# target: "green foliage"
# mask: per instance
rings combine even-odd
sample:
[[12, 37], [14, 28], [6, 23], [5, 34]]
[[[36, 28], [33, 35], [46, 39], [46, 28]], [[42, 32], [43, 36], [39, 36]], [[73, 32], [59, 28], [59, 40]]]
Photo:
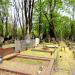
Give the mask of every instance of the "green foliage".
[[[50, 26], [51, 20], [50, 15], [52, 12], [53, 18], [53, 20], [52, 18], [54, 25], [56, 37], [63, 38], [68, 38], [69, 36], [73, 36], [71, 37], [75, 38], [75, 21], [74, 17], [75, 13], [74, 15], [75, 9], [75, 0], [57, 0], [56, 3], [54, 10], [53, 7], [55, 0], [35, 0], [33, 14], [33, 24], [32, 31], [35, 37], [39, 37], [41, 35], [39, 34], [42, 32], [43, 33], [47, 35], [48, 35], [50, 30]], [[8, 11], [8, 9], [11, 4], [10, 5], [10, 0], [0, 0], [0, 9], [2, 10], [1, 14], [2, 12], [2, 16], [0, 13], [0, 17], [2, 17], [9, 16]], [[5, 26], [6, 25], [2, 23], [1, 18], [0, 21], [0, 34], [2, 33], [2, 29], [4, 31], [3, 34], [4, 36], [6, 32]], [[8, 23], [8, 35], [12, 35], [13, 33], [13, 24]], [[16, 34], [18, 37], [22, 37], [23, 36], [22, 33], [22, 29], [18, 27], [17, 28]], [[63, 11], [69, 14], [70, 17], [66, 17], [69, 15], [63, 16], [62, 17], [62, 13], [60, 16], [59, 12], [63, 13], [60, 11]], [[41, 30], [42, 31], [40, 32], [40, 25], [41, 26]], [[41, 21], [41, 24], [38, 22]], [[70, 10], [71, 8], [71, 12]]]
[[0, 36], [2, 33], [3, 25], [0, 23]]
[[59, 16], [55, 18], [55, 24], [56, 22], [55, 27], [57, 37], [62, 37], [64, 38], [67, 37], [65, 38], [69, 37], [69, 36], [71, 32], [70, 19], [69, 18], [64, 16], [62, 17]]
[[39, 25], [37, 24], [35, 24], [33, 28], [33, 33], [35, 37], [39, 37]]
[[23, 37], [21, 27], [20, 29], [18, 26], [17, 31], [16, 33], [17, 37], [22, 38]]

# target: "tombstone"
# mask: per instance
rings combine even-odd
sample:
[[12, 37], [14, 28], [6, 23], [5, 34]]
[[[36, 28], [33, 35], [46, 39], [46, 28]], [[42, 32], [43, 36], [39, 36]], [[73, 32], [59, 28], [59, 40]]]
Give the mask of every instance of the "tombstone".
[[35, 39], [31, 39], [31, 47], [33, 47], [34, 49], [35, 45]]
[[25, 40], [21, 40], [21, 50], [27, 49], [26, 48], [26, 44]]
[[30, 48], [31, 39], [29, 34], [28, 33], [25, 37], [26, 49]]
[[35, 47], [37, 47], [39, 45], [40, 41], [40, 39], [39, 38], [35, 38]]
[[16, 39], [18, 40], [15, 40], [15, 52], [19, 52], [21, 49], [21, 44], [20, 40]]

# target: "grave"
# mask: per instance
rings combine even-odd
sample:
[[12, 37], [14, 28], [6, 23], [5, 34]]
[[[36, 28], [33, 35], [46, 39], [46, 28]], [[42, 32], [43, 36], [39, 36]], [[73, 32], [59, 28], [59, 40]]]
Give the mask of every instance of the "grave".
[[40, 39], [39, 38], [35, 38], [35, 47], [37, 47], [39, 45], [40, 41]]
[[26, 49], [30, 48], [31, 38], [29, 34], [28, 33], [25, 37]]
[[[39, 61], [30, 59], [26, 59], [22, 58], [24, 59], [16, 58], [16, 57], [10, 60], [6, 61], [5, 61], [1, 64], [0, 65], [0, 74], [3, 73], [3, 75], [7, 74], [6, 73], [6, 72], [10, 75], [37, 75], [38, 72], [39, 74], [40, 75], [50, 75], [52, 71], [53, 67], [53, 64], [54, 62], [52, 58], [50, 61], [37, 60]], [[28, 62], [27, 63], [27, 61], [28, 61]], [[31, 62], [31, 63], [30, 64], [30, 62]], [[18, 67], [18, 65], [19, 65], [19, 66]]]
[[21, 50], [21, 42], [18, 38], [16, 41], [15, 39], [15, 52], [17, 52]]
[[21, 50], [25, 50], [26, 48], [26, 44], [25, 40], [20, 40], [21, 42]]

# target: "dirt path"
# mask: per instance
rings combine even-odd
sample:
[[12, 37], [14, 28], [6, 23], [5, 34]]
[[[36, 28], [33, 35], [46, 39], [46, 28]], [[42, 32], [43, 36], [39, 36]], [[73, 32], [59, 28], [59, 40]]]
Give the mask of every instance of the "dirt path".
[[[73, 63], [72, 65], [73, 58], [73, 54], [71, 50], [69, 50], [69, 49], [64, 42], [61, 42], [59, 51], [58, 51], [57, 64], [56, 69], [52, 75], [73, 75], [72, 72]], [[65, 46], [65, 51], [63, 47], [61, 51], [61, 47], [62, 47]]]

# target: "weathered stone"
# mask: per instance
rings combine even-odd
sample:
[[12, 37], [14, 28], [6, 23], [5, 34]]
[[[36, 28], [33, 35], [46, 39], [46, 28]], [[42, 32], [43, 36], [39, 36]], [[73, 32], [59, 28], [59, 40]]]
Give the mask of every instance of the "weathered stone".
[[21, 50], [27, 49], [26, 48], [26, 44], [25, 40], [21, 40]]
[[15, 50], [16, 52], [21, 50], [21, 44], [20, 40], [15, 40]]

